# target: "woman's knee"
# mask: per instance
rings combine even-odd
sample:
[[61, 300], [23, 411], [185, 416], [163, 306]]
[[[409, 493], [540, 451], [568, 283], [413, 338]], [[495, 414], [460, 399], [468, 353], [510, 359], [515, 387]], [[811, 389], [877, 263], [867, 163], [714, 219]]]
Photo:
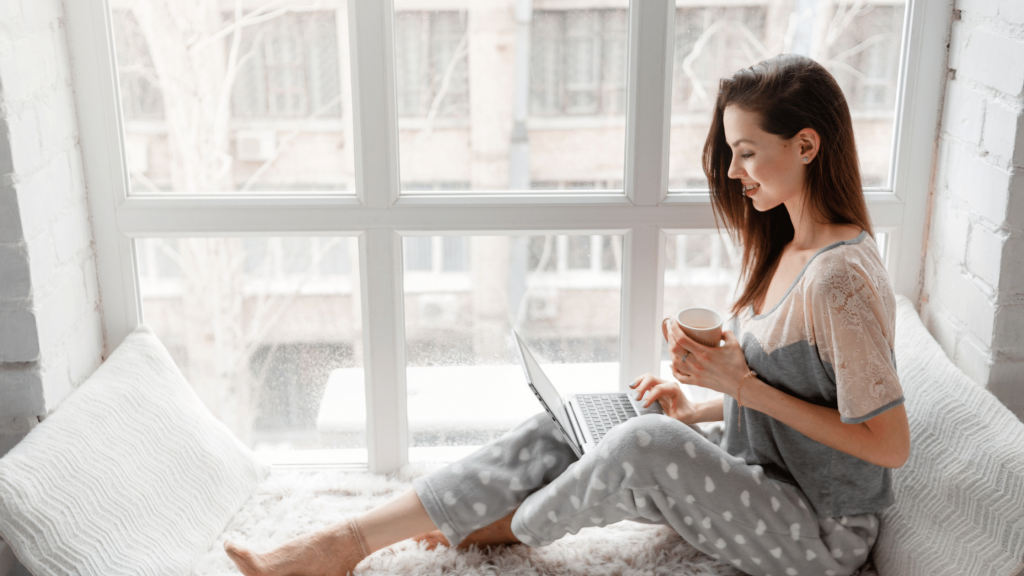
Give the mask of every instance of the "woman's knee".
[[599, 450], [606, 451], [608, 455], [619, 453], [638, 455], [648, 452], [655, 454], [664, 454], [673, 447], [678, 447], [684, 442], [701, 436], [688, 426], [667, 416], [661, 415], [644, 415], [629, 420], [613, 428], [601, 442]]

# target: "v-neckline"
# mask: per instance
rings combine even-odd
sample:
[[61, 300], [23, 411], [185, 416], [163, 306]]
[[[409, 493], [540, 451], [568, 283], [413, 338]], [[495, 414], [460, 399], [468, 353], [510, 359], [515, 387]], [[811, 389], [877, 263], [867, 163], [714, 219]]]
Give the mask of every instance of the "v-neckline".
[[752, 319], [759, 320], [771, 315], [777, 308], [783, 304], [789, 295], [800, 281], [810, 264], [821, 254], [840, 246], [856, 244], [863, 241], [867, 234], [866, 230], [862, 230], [855, 238], [848, 240], [841, 240], [828, 245], [822, 248], [812, 256], [805, 264], [797, 276], [784, 294], [774, 306], [769, 310], [760, 314], [756, 314], [752, 303], [749, 307]]

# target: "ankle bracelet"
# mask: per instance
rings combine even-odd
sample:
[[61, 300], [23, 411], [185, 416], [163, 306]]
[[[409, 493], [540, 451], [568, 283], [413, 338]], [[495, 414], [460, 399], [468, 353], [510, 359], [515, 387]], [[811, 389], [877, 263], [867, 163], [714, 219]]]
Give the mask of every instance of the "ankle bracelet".
[[349, 519], [349, 526], [358, 541], [361, 553], [364, 558], [370, 555], [365, 538], [362, 532], [358, 518], [353, 517]]

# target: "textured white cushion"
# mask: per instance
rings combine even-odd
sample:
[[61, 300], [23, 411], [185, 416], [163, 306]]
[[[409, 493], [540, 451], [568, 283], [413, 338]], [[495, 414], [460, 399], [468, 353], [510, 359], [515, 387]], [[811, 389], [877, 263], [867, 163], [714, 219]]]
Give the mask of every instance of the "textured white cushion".
[[908, 300], [898, 299], [896, 347], [897, 367], [905, 394], [912, 441], [911, 457], [905, 466], [893, 472], [893, 481], [896, 503], [883, 514], [881, 534], [872, 555], [880, 576], [1014, 576], [1024, 564], [1024, 425], [991, 394], [978, 386], [951, 363], [935, 340], [930, 336]]
[[0, 535], [33, 574], [103, 575], [190, 574], [196, 561], [267, 474], [267, 470], [202, 404], [154, 334], [143, 326], [130, 335], [86, 382], [0, 461]]

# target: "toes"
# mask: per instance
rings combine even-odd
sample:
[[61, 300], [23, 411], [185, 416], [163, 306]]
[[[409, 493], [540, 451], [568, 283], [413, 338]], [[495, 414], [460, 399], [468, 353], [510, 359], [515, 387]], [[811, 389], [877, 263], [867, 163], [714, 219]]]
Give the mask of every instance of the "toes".
[[439, 545], [449, 546], [450, 545], [446, 537], [439, 531], [433, 531], [414, 538], [414, 541], [424, 544], [427, 550], [434, 550]]
[[230, 542], [225, 542], [224, 547], [227, 554], [245, 576], [261, 576], [262, 573], [260, 564], [255, 554]]

